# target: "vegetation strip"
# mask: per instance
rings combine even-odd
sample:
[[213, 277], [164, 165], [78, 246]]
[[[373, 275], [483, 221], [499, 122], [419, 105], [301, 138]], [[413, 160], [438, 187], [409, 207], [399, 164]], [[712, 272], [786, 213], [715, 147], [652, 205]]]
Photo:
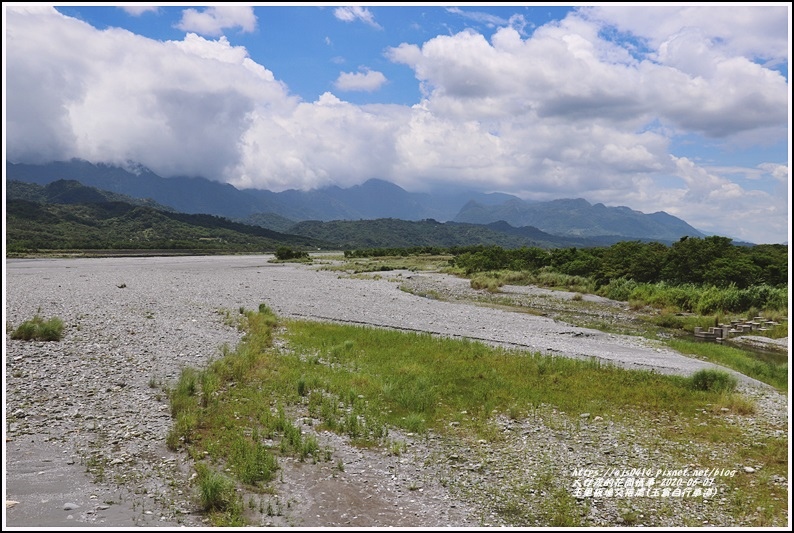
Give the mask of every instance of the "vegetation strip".
[[[671, 459], [708, 463], [717, 449], [730, 464], [750, 460], [765, 467], [765, 475], [785, 475], [787, 438], [765, 439], [762, 443], [725, 418], [726, 413], [740, 418], [754, 413], [754, 403], [735, 391], [736, 379], [721, 371], [702, 371], [690, 377], [663, 376], [651, 372], [631, 371], [597, 363], [493, 348], [475, 342], [369, 328], [278, 319], [264, 303], [257, 312], [240, 309], [236, 316], [227, 311], [227, 317], [246, 332], [241, 344], [202, 370], [186, 368], [169, 394], [174, 424], [167, 441], [172, 450], [184, 447], [197, 464], [197, 480], [203, 506], [214, 525], [244, 525], [251, 519], [237, 486], [254, 495], [274, 490], [270, 483], [279, 473], [278, 457], [289, 456], [312, 462], [333, 461], [334, 450], [321, 448], [314, 434], [302, 432], [295, 420], [308, 420], [316, 431], [328, 430], [345, 435], [358, 446], [391, 447], [390, 430], [401, 430], [417, 434], [438, 434], [455, 441], [497, 443], [503, 438], [496, 421], [501, 415], [516, 420], [565, 412], [571, 424], [582, 412], [630, 427], [645, 418], [662, 421], [653, 431], [663, 439], [699, 450], [695, 459], [687, 452]], [[767, 512], [763, 520], [774, 521], [785, 512], [785, 489], [750, 484], [743, 478], [726, 480], [738, 501], [762, 503]], [[561, 520], [576, 504], [563, 484], [546, 479], [556, 512], [540, 514], [553, 525], [573, 525]], [[511, 487], [505, 486], [487, 497], [504, 502], [495, 508], [512, 526], [528, 517], [512, 508]], [[704, 413], [709, 414], [707, 428], [694, 422]], [[481, 499], [485, 496], [471, 493], [467, 497]], [[568, 517], [576, 522], [576, 512]]]

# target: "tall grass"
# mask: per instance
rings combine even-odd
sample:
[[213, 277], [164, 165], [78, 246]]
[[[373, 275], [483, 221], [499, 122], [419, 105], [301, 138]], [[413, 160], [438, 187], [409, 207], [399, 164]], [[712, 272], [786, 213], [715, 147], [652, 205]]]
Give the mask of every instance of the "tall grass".
[[[257, 312], [246, 312], [246, 333], [241, 344], [202, 370], [185, 369], [170, 394], [175, 421], [171, 441], [175, 448], [184, 447], [205, 471], [198, 476], [203, 507], [212, 514], [215, 525], [237, 524], [234, 500], [229, 500], [226, 474], [209, 474], [210, 464], [230, 472], [236, 484], [259, 491], [275, 477], [279, 456], [293, 456], [300, 460], [331, 461], [331, 452], [321, 450], [317, 438], [299, 427], [307, 418], [315, 428], [346, 434], [354, 444], [392, 446], [389, 432], [392, 427], [418, 434], [431, 430], [455, 438], [498, 439], [492, 417], [500, 412], [514, 419], [552, 412], [574, 424], [584, 412], [631, 424], [634, 419], [659, 420], [661, 434], [680, 443], [734, 444], [742, 433], [735, 427], [718, 423], [705, 426], [697, 422], [697, 414], [709, 410], [719, 417], [724, 406], [737, 415], [753, 413], [753, 404], [734, 392], [731, 376], [705, 372], [691, 377], [669, 376], [647, 371], [630, 371], [593, 360], [580, 360], [490, 347], [478, 342], [349, 325], [279, 319], [265, 306]], [[563, 519], [569, 495], [559, 495], [542, 519], [569, 526]], [[749, 453], [759, 464], [766, 464], [761, 450]], [[272, 341], [278, 328], [280, 349]]]
[[241, 498], [237, 495], [235, 482], [225, 474], [212, 470], [200, 462], [197, 466], [197, 482], [199, 490], [199, 498], [202, 509], [209, 513], [210, 521], [213, 525], [219, 526], [238, 527], [246, 525], [243, 516], [243, 504]]
[[743, 350], [715, 343], [710, 343], [681, 339], [672, 339], [668, 343], [671, 348], [685, 354], [697, 355], [707, 360], [735, 370], [741, 373], [773, 386], [784, 392], [789, 390], [788, 363], [775, 363], [757, 359], [749, 355]]
[[[367, 400], [366, 407], [355, 402], [348, 404], [366, 415], [384, 417], [387, 423], [411, 431], [423, 427], [444, 431], [450, 421], [455, 421], [475, 432], [483, 431], [494, 411], [516, 414], [541, 404], [553, 405], [566, 412], [589, 412], [594, 415], [619, 412], [623, 409], [640, 409], [647, 412], [682, 411], [716, 392], [694, 390], [684, 377], [667, 376], [645, 371], [629, 371], [597, 362], [512, 351], [487, 347], [477, 342], [439, 338], [419, 333], [407, 333], [353, 326], [286, 321], [288, 346], [297, 353], [318, 354], [320, 361], [327, 364], [305, 365], [296, 357], [282, 358], [280, 376], [300, 375], [319, 384], [323, 392], [314, 390], [312, 404], [319, 406], [322, 397], [338, 399], [347, 397], [346, 391], [353, 390]], [[342, 419], [330, 401], [324, 420]], [[352, 349], [340, 352], [333, 349], [346, 342], [354, 344]], [[335, 429], [341, 426], [338, 420], [327, 424]]]
[[612, 280], [597, 291], [599, 295], [621, 301], [633, 301], [658, 308], [697, 313], [703, 315], [719, 313], [747, 313], [752, 310], [755, 314], [760, 311], [778, 313], [788, 308], [788, 287], [773, 287], [766, 285], [759, 285], [741, 289], [734, 285], [722, 288], [706, 285], [684, 284], [676, 285], [663, 282], [655, 283], [640, 283], [622, 278]]

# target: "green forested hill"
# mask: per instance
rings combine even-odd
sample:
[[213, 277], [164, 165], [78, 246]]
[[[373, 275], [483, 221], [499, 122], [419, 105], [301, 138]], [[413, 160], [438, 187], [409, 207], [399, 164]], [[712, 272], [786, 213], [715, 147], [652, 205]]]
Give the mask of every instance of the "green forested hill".
[[126, 195], [86, 186], [75, 180], [65, 180], [61, 179], [45, 185], [12, 180], [7, 183], [6, 194], [7, 200], [27, 200], [33, 202], [45, 204], [78, 204], [112, 202], [122, 202], [134, 205], [141, 205], [164, 211], [176, 211], [172, 208], [161, 204], [149, 198], [136, 198]]
[[580, 238], [554, 236], [531, 226], [513, 227], [502, 221], [485, 225], [457, 222], [441, 223], [432, 219], [413, 221], [391, 218], [367, 220], [305, 221], [296, 223], [273, 213], [262, 213], [237, 221], [214, 215], [181, 213], [146, 199], [138, 199], [84, 185], [75, 180], [58, 180], [44, 186], [16, 181], [9, 182], [7, 189], [7, 250], [13, 253], [35, 250], [94, 249], [187, 250], [230, 252], [272, 251], [281, 246], [303, 249], [351, 249], [472, 246], [481, 245], [509, 248], [532, 247], [555, 248], [607, 246], [619, 241], [618, 237]]
[[291, 246], [303, 248], [331, 248], [332, 245], [311, 238], [283, 234], [260, 227], [236, 223], [221, 217], [168, 212], [122, 202], [110, 202], [75, 204], [38, 203], [25, 200], [6, 200], [6, 243], [8, 252], [16, 252], [45, 249], [179, 249], [262, 252], [273, 251], [280, 246]]
[[492, 245], [508, 248], [517, 248], [522, 246], [555, 247], [563, 245], [562, 240], [555, 240], [554, 236], [540, 233], [547, 239], [540, 239], [536, 234], [531, 237], [517, 233], [512, 234], [495, 230], [483, 225], [450, 222], [442, 223], [432, 220], [414, 221], [387, 218], [383, 219], [352, 221], [341, 220], [328, 222], [312, 221], [299, 222], [287, 230], [289, 233], [337, 243], [342, 249], [394, 248], [426, 246], [448, 247], [478, 245]]

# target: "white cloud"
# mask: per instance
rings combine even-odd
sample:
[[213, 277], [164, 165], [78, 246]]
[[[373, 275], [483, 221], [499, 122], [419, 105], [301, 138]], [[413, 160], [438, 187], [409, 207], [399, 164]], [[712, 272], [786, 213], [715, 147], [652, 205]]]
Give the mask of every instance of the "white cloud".
[[308, 188], [333, 184], [350, 187], [372, 177], [395, 179], [395, 125], [405, 122], [410, 111], [402, 106], [357, 106], [343, 101], [330, 93], [324, 93], [317, 101], [283, 109], [279, 113], [267, 114], [262, 108], [256, 111], [249, 129], [242, 138], [242, 158], [234, 173], [238, 177], [230, 182], [241, 187], [260, 187], [265, 183], [274, 190], [293, 188]]
[[388, 81], [382, 73], [377, 71], [366, 70], [362, 72], [348, 73], [342, 72], [333, 85], [338, 89], [344, 91], [362, 91], [371, 92], [377, 90]]
[[80, 158], [108, 162], [138, 161], [162, 175], [201, 175], [219, 178], [240, 158], [239, 141], [249, 126], [250, 115], [260, 101], [282, 107], [291, 105], [292, 99], [281, 84], [263, 67], [252, 62], [243, 49], [231, 47], [224, 38], [211, 42], [190, 33], [184, 41], [163, 43], [137, 36], [127, 31], [114, 29], [99, 31], [80, 21], [56, 13], [44, 16], [25, 15], [10, 11], [6, 14], [14, 31], [7, 35], [7, 69], [14, 74], [7, 79], [7, 155], [12, 160]]
[[135, 16], [140, 16], [148, 12], [158, 12], [159, 8], [156, 6], [130, 5], [120, 6], [120, 8], [130, 15]]
[[[223, 36], [211, 40], [191, 31], [180, 41], [159, 42], [116, 29], [99, 30], [48, 7], [6, 10], [6, 148], [9, 162], [43, 162], [74, 157], [103, 162], [137, 161], [162, 175], [200, 175], [239, 186], [280, 190], [328, 185], [351, 186], [373, 177], [390, 180], [412, 191], [443, 184], [489, 191], [498, 190], [540, 200], [577, 196], [608, 205], [626, 205], [644, 212], [666, 211], [705, 231], [718, 231], [755, 242], [779, 242], [787, 238], [788, 161], [758, 162], [741, 172], [726, 165], [706, 167], [670, 150], [679, 133], [740, 150], [759, 142], [778, 143], [787, 136], [788, 84], [778, 73], [731, 51], [740, 45], [714, 41], [709, 27], [675, 28], [665, 35], [648, 25], [648, 52], [641, 54], [603, 38], [602, 26], [593, 16], [575, 16], [538, 28], [529, 39], [507, 26], [487, 37], [472, 31], [435, 37], [420, 44], [404, 43], [387, 50], [386, 57], [413, 70], [425, 97], [415, 105], [354, 105], [329, 92], [311, 102], [300, 101], [265, 67]], [[340, 74], [335, 90], [375, 90], [387, 80], [380, 71], [364, 71]], [[679, 51], [684, 44], [698, 51], [688, 57]], [[763, 42], [743, 36], [742, 43]]]
[[365, 7], [357, 6], [346, 6], [344, 7], [339, 7], [334, 10], [334, 15], [336, 18], [345, 22], [352, 22], [359, 20], [377, 29], [382, 29], [381, 25], [376, 22], [373, 13]]
[[440, 113], [461, 113], [467, 116], [477, 116], [486, 110], [493, 115], [513, 116], [520, 110], [527, 116], [596, 120], [617, 124], [626, 121], [639, 125], [655, 118], [678, 128], [716, 137], [727, 137], [741, 132], [771, 127], [784, 128], [788, 91], [785, 77], [741, 57], [727, 57], [712, 49], [693, 31], [687, 39], [695, 42], [672, 44], [676, 39], [666, 40], [659, 54], [669, 59], [664, 65], [645, 60], [638, 61], [616, 45], [599, 38], [597, 26], [577, 17], [570, 17], [560, 23], [538, 29], [532, 38], [523, 41], [515, 30], [504, 28], [497, 31], [489, 42], [480, 34], [469, 31], [450, 36], [437, 36], [420, 47], [406, 44], [387, 50], [387, 56], [393, 61], [406, 64], [414, 70], [434, 110]]
[[581, 12], [585, 16], [594, 20], [617, 27], [620, 31], [628, 32], [646, 41], [651, 50], [659, 50], [671, 37], [695, 28], [714, 49], [725, 55], [758, 58], [777, 64], [787, 62], [791, 46], [788, 25], [790, 18], [787, 5], [744, 5], [724, 4], [722, 5], [680, 6], [619, 6], [583, 8]]
[[221, 36], [226, 28], [239, 28], [243, 32], [250, 33], [256, 29], [257, 19], [253, 11], [253, 7], [247, 6], [215, 6], [205, 8], [203, 12], [192, 8], [183, 10], [181, 21], [175, 26], [179, 29], [190, 32], [195, 32], [202, 35], [213, 36]]
[[678, 158], [673, 155], [672, 159], [676, 167], [676, 175], [680, 177], [686, 185], [677, 197], [673, 197], [669, 205], [665, 206], [662, 199], [662, 210], [685, 219], [688, 223], [704, 231], [719, 232], [724, 228], [728, 227], [733, 229], [731, 237], [758, 243], [771, 243], [782, 242], [787, 234], [788, 228], [788, 195], [772, 194], [759, 190], [744, 189], [724, 176], [713, 173], [684, 157]]
[[450, 7], [445, 9], [448, 12], [476, 22], [484, 24], [489, 27], [498, 27], [507, 25], [509, 21], [503, 18], [486, 12], [476, 11], [465, 11], [455, 7]]
[[783, 184], [787, 184], [790, 173], [789, 167], [780, 164], [772, 163], [763, 163], [757, 166], [763, 172], [768, 174], [778, 181]]

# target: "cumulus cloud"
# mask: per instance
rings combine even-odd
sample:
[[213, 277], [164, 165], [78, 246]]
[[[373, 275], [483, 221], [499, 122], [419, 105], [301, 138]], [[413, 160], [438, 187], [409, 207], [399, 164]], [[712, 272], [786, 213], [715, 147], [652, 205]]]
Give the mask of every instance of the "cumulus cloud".
[[250, 33], [256, 29], [257, 19], [253, 11], [253, 7], [247, 6], [215, 6], [206, 8], [202, 11], [191, 8], [183, 10], [181, 21], [175, 26], [179, 29], [190, 32], [195, 32], [202, 35], [213, 36], [221, 36], [226, 28], [238, 28], [243, 32]]
[[219, 178], [238, 160], [240, 138], [249, 126], [249, 116], [259, 101], [288, 107], [292, 100], [283, 85], [275, 80], [270, 72], [250, 60], [244, 50], [230, 46], [227, 40], [209, 41], [190, 33], [184, 41], [158, 42], [118, 29], [99, 31], [85, 23], [53, 12], [40, 16], [9, 10], [7, 15], [14, 30], [7, 35], [7, 68], [14, 74], [7, 79], [7, 154], [13, 160], [47, 159], [83, 158], [88, 160], [110, 162], [137, 161], [164, 175], [201, 175]]
[[742, 6], [725, 4], [720, 6], [709, 5], [693, 6], [625, 6], [593, 7], [581, 9], [580, 14], [601, 24], [608, 24], [645, 41], [651, 50], [659, 50], [672, 38], [696, 27], [710, 47], [727, 56], [741, 56], [753, 59], [757, 58], [775, 64], [786, 64], [791, 46], [788, 27], [789, 13], [786, 5]]
[[[717, 174], [696, 164], [687, 158], [670, 156], [676, 168], [676, 175], [682, 179], [685, 185], [664, 210], [671, 214], [684, 218], [688, 223], [705, 231], [718, 232], [725, 226], [734, 228], [733, 236], [750, 242], [765, 243], [781, 242], [780, 237], [787, 235], [788, 225], [788, 195], [772, 194], [764, 191], [744, 189], [723, 175]], [[759, 226], [759, 220], [764, 223]]]
[[158, 12], [159, 8], [155, 6], [126, 5], [128, 6], [121, 6], [120, 8], [130, 15], [135, 16], [140, 16], [148, 12]]
[[[615, 124], [626, 121], [642, 124], [657, 119], [674, 127], [715, 137], [725, 137], [744, 131], [772, 127], [785, 128], [785, 109], [787, 105], [787, 82], [783, 76], [742, 57], [728, 57], [709, 48], [699, 35], [678, 36], [685, 41], [672, 46], [673, 37], [664, 42], [659, 55], [668, 57], [667, 64], [636, 59], [619, 46], [600, 38], [597, 25], [572, 15], [560, 23], [539, 28], [530, 39], [523, 40], [511, 27], [498, 30], [489, 42], [483, 35], [470, 31], [432, 38], [421, 46], [406, 44], [388, 49], [387, 56], [393, 61], [406, 64], [414, 70], [431, 105], [440, 113], [459, 113], [477, 116], [484, 112], [508, 116], [563, 117], [573, 120], [599, 120]], [[670, 58], [674, 55], [682, 58], [676, 62]]]
[[388, 81], [382, 72], [367, 70], [361, 72], [341, 73], [333, 86], [342, 91], [362, 91], [371, 92], [377, 90]]
[[351, 186], [373, 177], [396, 180], [393, 170], [398, 156], [395, 149], [395, 126], [406, 122], [411, 111], [406, 107], [393, 105], [357, 106], [342, 100], [330, 93], [325, 93], [313, 102], [302, 102], [279, 113], [269, 114], [263, 109], [256, 110], [251, 126], [243, 137], [243, 157], [234, 173], [237, 177], [231, 180], [232, 185], [243, 187], [261, 187], [264, 179], [272, 190], [279, 190], [330, 185]]
[[790, 173], [788, 166], [774, 163], [763, 163], [758, 166], [759, 170], [771, 176], [780, 183], [787, 184]]
[[[667, 32], [637, 23], [631, 29], [645, 41], [638, 49], [604, 37], [603, 12], [586, 11], [538, 28], [527, 38], [508, 23], [487, 36], [472, 30], [434, 37], [421, 43], [402, 43], [386, 50], [386, 58], [413, 71], [424, 97], [414, 105], [354, 105], [329, 92], [312, 101], [300, 101], [266, 68], [221, 34], [212, 39], [210, 29], [238, 27], [215, 16], [216, 24], [189, 31], [182, 40], [159, 42], [119, 29], [99, 30], [47, 7], [25, 7], [6, 10], [6, 147], [9, 162], [43, 162], [74, 157], [113, 163], [137, 161], [163, 176], [200, 175], [244, 188], [306, 189], [328, 185], [351, 186], [373, 177], [390, 180], [412, 191], [439, 185], [507, 192], [538, 200], [577, 196], [608, 205], [626, 205], [645, 212], [666, 211], [707, 232], [734, 227], [733, 236], [757, 242], [766, 235], [787, 235], [788, 161], [765, 162], [746, 170], [744, 181], [733, 180], [736, 169], [711, 167], [670, 152], [677, 134], [707, 138], [716, 146], [745, 145], [787, 137], [788, 81], [763, 64], [775, 56], [775, 39], [768, 39], [763, 62], [734, 51], [762, 49], [763, 35], [744, 35], [734, 44], [718, 39], [706, 22], [688, 27], [670, 13], [659, 19]], [[387, 80], [381, 71], [341, 72], [334, 90], [375, 90]], [[618, 7], [611, 23], [629, 32]]]
[[343, 7], [339, 7], [334, 10], [334, 15], [336, 18], [345, 22], [353, 22], [359, 20], [372, 27], [378, 29], [382, 29], [381, 25], [376, 22], [373, 13], [364, 7], [358, 6], [347, 6]]

